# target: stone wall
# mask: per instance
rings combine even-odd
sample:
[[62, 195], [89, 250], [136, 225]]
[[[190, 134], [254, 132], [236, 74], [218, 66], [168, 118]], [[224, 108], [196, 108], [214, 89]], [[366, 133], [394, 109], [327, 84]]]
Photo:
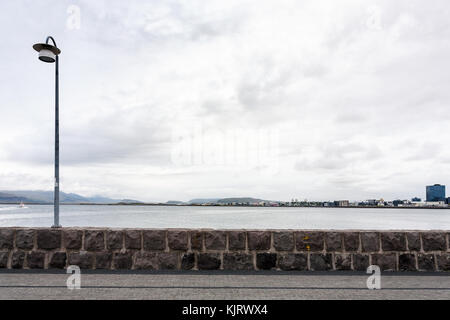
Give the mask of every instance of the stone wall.
[[77, 265], [83, 269], [214, 270], [306, 270], [315, 271], [338, 270], [354, 270], [365, 271], [370, 264], [379, 265], [383, 271], [450, 271], [449, 231], [318, 231], [296, 230], [247, 230], [127, 229], [65, 228], [61, 229], [41, 228], [0, 228], [0, 268], [17, 269], [42, 269], [65, 268], [69, 265]]

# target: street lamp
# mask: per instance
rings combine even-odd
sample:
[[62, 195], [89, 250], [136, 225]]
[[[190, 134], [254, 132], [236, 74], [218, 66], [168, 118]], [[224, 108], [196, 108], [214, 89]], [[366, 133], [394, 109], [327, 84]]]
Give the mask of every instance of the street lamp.
[[[39, 43], [32, 46], [39, 54], [39, 59], [44, 62], [49, 63], [56, 62], [55, 81], [55, 174], [54, 197], [54, 223], [53, 228], [58, 228], [62, 226], [59, 223], [59, 59], [58, 57], [61, 51], [57, 46], [55, 40], [50, 36], [46, 38], [46, 43]], [[53, 45], [49, 44], [49, 40], [53, 41]]]

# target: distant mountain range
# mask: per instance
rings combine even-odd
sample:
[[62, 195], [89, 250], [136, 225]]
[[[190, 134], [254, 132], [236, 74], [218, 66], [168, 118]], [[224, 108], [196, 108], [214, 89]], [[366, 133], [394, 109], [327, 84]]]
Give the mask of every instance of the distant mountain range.
[[278, 202], [276, 201], [271, 201], [260, 199], [248, 197], [238, 197], [234, 198], [220, 198], [198, 199], [194, 199], [187, 201], [189, 202], [176, 201], [174, 200], [166, 202], [166, 204], [177, 205], [192, 205], [215, 204], [219, 205], [230, 204], [258, 204], [262, 202]]

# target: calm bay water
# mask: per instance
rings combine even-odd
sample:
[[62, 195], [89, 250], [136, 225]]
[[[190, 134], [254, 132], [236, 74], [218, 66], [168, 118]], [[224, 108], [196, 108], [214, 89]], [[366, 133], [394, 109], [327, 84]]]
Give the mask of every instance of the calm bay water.
[[[283, 208], [249, 207], [189, 207], [155, 206], [113, 206], [91, 205], [62, 205], [60, 223], [65, 227], [72, 227], [76, 226], [87, 227], [146, 228], [187, 228], [258, 229], [262, 228], [287, 229], [384, 229], [425, 230], [435, 229], [450, 230], [450, 210], [422, 209], [393, 209], [333, 208]], [[0, 226], [49, 227], [53, 222], [53, 205], [27, 205], [24, 209], [14, 205], [0, 205]]]

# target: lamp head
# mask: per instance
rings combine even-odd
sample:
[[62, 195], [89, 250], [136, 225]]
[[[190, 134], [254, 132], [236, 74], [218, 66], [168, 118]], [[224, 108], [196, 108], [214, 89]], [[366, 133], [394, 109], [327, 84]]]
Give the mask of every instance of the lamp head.
[[56, 56], [60, 54], [61, 50], [55, 46], [47, 44], [42, 43], [38, 43], [38, 44], [33, 45], [33, 47], [39, 54], [39, 59], [44, 62], [48, 63], [52, 63], [56, 61]]

